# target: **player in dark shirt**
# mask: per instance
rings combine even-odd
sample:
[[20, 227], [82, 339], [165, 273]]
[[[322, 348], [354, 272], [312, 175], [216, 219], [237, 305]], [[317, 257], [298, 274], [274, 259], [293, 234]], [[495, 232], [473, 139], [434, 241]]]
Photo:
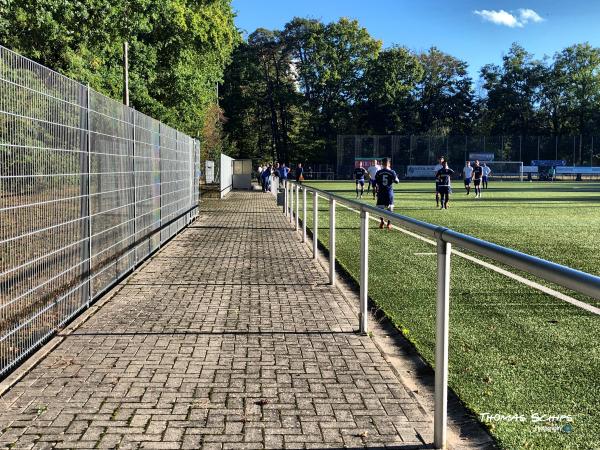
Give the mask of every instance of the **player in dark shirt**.
[[[399, 183], [398, 175], [390, 167], [390, 162], [389, 158], [384, 158], [382, 162], [384, 167], [376, 173], [375, 178], [377, 189], [377, 207], [391, 211], [393, 211], [394, 205], [394, 198], [393, 183]], [[384, 218], [380, 216], [380, 224], [379, 228], [384, 228]], [[389, 219], [387, 222], [387, 228], [391, 229], [391, 224]]]
[[354, 175], [356, 187], [356, 198], [362, 198], [364, 191], [365, 176], [367, 175], [367, 171], [363, 167], [363, 163], [361, 160], [358, 167], [354, 171]]
[[476, 160], [473, 169], [473, 181], [475, 189], [475, 198], [481, 198], [481, 183], [483, 175], [483, 168], [480, 164], [478, 160]]
[[441, 198], [441, 209], [448, 209], [449, 195], [451, 192], [451, 177], [454, 173], [454, 171], [448, 167], [447, 160], [442, 163], [443, 168], [437, 171], [436, 177], [438, 181], [437, 187]]

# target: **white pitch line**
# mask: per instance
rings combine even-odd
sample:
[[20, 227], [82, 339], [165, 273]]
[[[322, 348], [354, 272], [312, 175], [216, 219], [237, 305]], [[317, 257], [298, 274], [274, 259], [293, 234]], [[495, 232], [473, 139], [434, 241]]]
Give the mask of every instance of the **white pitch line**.
[[[482, 266], [535, 289], [576, 306], [594, 314], [600, 315], [600, 309], [594, 306], [581, 301], [543, 285], [525, 278], [477, 258], [455, 250], [452, 252], [459, 256]], [[403, 233], [416, 238], [433, 245], [437, 245], [436, 242], [417, 234], [394, 225], [392, 225], [393, 228]], [[350, 210], [359, 213], [356, 209], [340, 204], [338, 205]], [[373, 216], [371, 212], [371, 219], [376, 222], [380, 220]]]

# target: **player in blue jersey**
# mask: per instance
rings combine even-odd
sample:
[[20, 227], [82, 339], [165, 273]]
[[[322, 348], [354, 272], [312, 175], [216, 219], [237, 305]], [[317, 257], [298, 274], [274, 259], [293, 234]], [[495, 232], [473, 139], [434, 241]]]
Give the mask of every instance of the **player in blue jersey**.
[[436, 206], [439, 207], [440, 195], [438, 187], [439, 187], [439, 180], [437, 176], [438, 171], [443, 168], [443, 165], [445, 160], [444, 156], [440, 156], [439, 158], [438, 156], [438, 163], [434, 168], [434, 169], [433, 173], [436, 180], [436, 187], [435, 185], [436, 193]]
[[364, 191], [365, 176], [367, 175], [367, 171], [363, 167], [363, 163], [361, 160], [358, 167], [354, 171], [354, 175], [356, 186], [356, 198], [362, 198]]
[[438, 182], [437, 186], [441, 199], [441, 209], [448, 209], [449, 195], [451, 192], [451, 177], [454, 173], [454, 171], [448, 167], [447, 160], [442, 162], [443, 167], [439, 170], [436, 175]]
[[[375, 178], [377, 189], [377, 208], [386, 209], [393, 212], [394, 204], [394, 198], [393, 183], [399, 183], [398, 175], [390, 167], [390, 158], [384, 158], [382, 162], [383, 168], [376, 173]], [[379, 228], [382, 229], [385, 225], [383, 217], [380, 217], [380, 223]], [[387, 222], [387, 228], [391, 229], [391, 223], [389, 219]]]
[[481, 183], [483, 175], [483, 168], [480, 164], [478, 160], [475, 161], [475, 165], [473, 168], [473, 181], [475, 189], [475, 198], [481, 198]]

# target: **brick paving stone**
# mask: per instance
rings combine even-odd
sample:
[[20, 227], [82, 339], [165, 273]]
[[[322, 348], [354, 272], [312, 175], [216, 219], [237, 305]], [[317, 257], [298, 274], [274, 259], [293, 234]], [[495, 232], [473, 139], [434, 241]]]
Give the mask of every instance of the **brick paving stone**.
[[0, 409], [0, 448], [242, 449], [285, 448], [395, 447], [406, 443], [425, 448], [421, 436], [431, 437], [431, 424], [369, 337], [356, 335], [357, 317], [337, 288], [328, 285], [327, 272], [311, 258], [310, 247], [303, 244], [269, 194], [236, 192], [224, 200], [203, 201], [201, 217], [169, 243], [119, 287], [120, 291], [59, 345], [1, 399], [6, 407]]

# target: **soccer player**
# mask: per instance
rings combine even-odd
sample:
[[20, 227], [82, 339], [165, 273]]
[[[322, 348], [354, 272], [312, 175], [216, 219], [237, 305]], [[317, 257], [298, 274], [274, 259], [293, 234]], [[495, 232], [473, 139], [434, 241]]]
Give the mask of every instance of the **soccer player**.
[[470, 161], [466, 161], [466, 164], [463, 170], [464, 185], [468, 195], [470, 194], [471, 184], [471, 180], [473, 172], [473, 169], [470, 163]]
[[364, 191], [365, 176], [369, 173], [363, 167], [363, 163], [361, 160], [358, 167], [354, 169], [354, 174], [356, 186], [356, 198], [362, 198]]
[[371, 164], [368, 168], [367, 170], [369, 175], [369, 183], [367, 189], [367, 194], [370, 190], [372, 186], [373, 189], [373, 198], [375, 198], [376, 194], [376, 173], [383, 168], [379, 165], [377, 160], [373, 160]]
[[437, 186], [441, 199], [441, 209], [448, 209], [449, 195], [451, 192], [451, 177], [454, 173], [454, 171], [448, 167], [447, 161], [443, 161], [443, 167], [438, 171], [436, 175], [438, 182]]
[[475, 165], [473, 168], [473, 181], [475, 189], [475, 198], [481, 198], [481, 183], [483, 175], [483, 168], [480, 164], [478, 160], [475, 161]]
[[[383, 168], [378, 171], [375, 176], [377, 191], [377, 208], [386, 209], [393, 212], [394, 204], [394, 198], [393, 183], [399, 183], [398, 175], [390, 167], [390, 162], [389, 158], [383, 158]], [[383, 217], [380, 217], [380, 223], [379, 227], [381, 230], [385, 226]], [[391, 229], [391, 223], [389, 219], [387, 222], [387, 229]]]
[[483, 175], [482, 180], [483, 188], [486, 189], [487, 189], [488, 185], [488, 176], [491, 174], [492, 170], [487, 166], [485, 162], [483, 164]]
[[437, 176], [438, 171], [443, 168], [443, 166], [445, 159], [443, 156], [439, 156], [441, 157], [438, 157], [438, 163], [434, 168], [434, 176], [436, 179], [436, 188], [435, 186], [436, 192], [436, 207], [439, 207], [439, 203], [440, 195], [438, 188], [439, 180]]

